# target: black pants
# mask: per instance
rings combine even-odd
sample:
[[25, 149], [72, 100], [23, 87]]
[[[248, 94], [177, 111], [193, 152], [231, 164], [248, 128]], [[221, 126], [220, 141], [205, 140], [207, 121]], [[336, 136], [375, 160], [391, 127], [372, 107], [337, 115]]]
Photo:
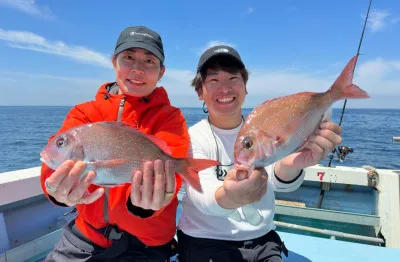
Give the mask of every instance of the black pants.
[[182, 262], [245, 262], [255, 261], [260, 262], [282, 262], [281, 252], [287, 252], [287, 250], [277, 233], [273, 230], [261, 237], [247, 241], [231, 241], [210, 239], [198, 238], [192, 237], [183, 233], [182, 231], [177, 231], [178, 243], [179, 261]]
[[147, 246], [135, 237], [131, 235], [127, 234], [119, 240], [114, 243], [110, 248], [105, 249], [97, 245], [89, 240], [79, 232], [73, 221], [63, 227], [61, 238], [52, 251], [48, 255], [44, 261], [58, 261], [62, 262], [67, 261], [77, 261], [81, 262], [86, 261], [116, 261], [121, 262], [125, 261], [140, 262], [158, 261], [163, 262], [169, 261], [171, 256], [173, 255], [173, 245], [175, 241], [174, 239], [169, 243], [162, 246]]

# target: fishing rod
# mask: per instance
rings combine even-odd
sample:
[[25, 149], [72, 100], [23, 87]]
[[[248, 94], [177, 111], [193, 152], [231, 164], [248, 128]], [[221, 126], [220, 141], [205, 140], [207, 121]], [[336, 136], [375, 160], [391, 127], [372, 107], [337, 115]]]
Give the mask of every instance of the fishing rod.
[[[364, 35], [364, 34], [370, 11], [371, 3], [372, 5], [372, 0], [370, 0], [366, 16], [364, 22], [364, 24], [358, 47], [356, 56], [357, 56], [355, 64], [353, 71], [353, 75], [358, 60], [359, 54], [360, 56], [360, 51]], [[341, 126], [343, 119], [344, 114], [347, 102], [347, 99], [345, 99], [342, 110], [340, 120], [338, 125]], [[336, 151], [336, 147], [331, 154], [328, 166], [331, 167], [332, 160]]]
[[[345, 146], [338, 146], [340, 147], [334, 149], [331, 153], [329, 161], [328, 167], [331, 167], [332, 161], [336, 152], [338, 151], [338, 157], [340, 161], [343, 161], [347, 154], [352, 153], [353, 149], [349, 147]], [[356, 56], [356, 60], [355, 65], [353, 71], [353, 75], [357, 63], [360, 52], [361, 47], [365, 31], [369, 15], [372, 2], [372, 0], [370, 0], [366, 16], [364, 22], [362, 33], [360, 38]], [[316, 207], [321, 209], [322, 201], [324, 196], [325, 190], [329, 190], [330, 186], [330, 184], [322, 181], [321, 186], [321, 190], [319, 199]], [[343, 118], [347, 103], [347, 99], [345, 99], [342, 110], [339, 123], [338, 125], [341, 126], [343, 119]]]

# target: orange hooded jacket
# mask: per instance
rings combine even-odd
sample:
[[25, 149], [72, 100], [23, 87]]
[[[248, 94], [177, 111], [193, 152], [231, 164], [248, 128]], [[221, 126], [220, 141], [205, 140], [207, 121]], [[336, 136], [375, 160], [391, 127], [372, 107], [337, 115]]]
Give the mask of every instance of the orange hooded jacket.
[[[118, 115], [121, 121], [136, 127], [144, 133], [153, 135], [165, 141], [174, 157], [187, 157], [189, 149], [189, 135], [184, 117], [179, 109], [171, 106], [167, 93], [163, 87], [157, 87], [151, 95], [143, 98], [112, 94], [106, 88], [114, 83], [106, 83], [100, 87], [95, 100], [75, 106], [67, 115], [61, 128], [58, 133], [65, 131], [79, 125], [102, 121], [117, 121]], [[105, 195], [93, 203], [87, 205], [81, 204], [76, 206], [78, 213], [75, 223], [81, 232], [91, 241], [104, 248], [111, 246], [112, 242], [95, 230], [109, 225], [115, 226], [135, 236], [145, 244], [149, 246], [156, 246], [168, 243], [174, 236], [176, 229], [176, 212], [178, 204], [177, 193], [181, 187], [182, 181], [181, 177], [175, 173], [176, 181], [175, 194], [171, 202], [163, 208], [153, 213], [150, 217], [142, 218], [134, 215], [128, 210], [127, 201], [129, 201], [131, 184], [129, 184], [109, 189], [108, 198], [105, 206]], [[46, 196], [51, 200], [45, 188], [44, 182], [54, 171], [43, 163], [41, 171], [41, 186]], [[92, 192], [99, 186], [91, 185], [88, 190]]]

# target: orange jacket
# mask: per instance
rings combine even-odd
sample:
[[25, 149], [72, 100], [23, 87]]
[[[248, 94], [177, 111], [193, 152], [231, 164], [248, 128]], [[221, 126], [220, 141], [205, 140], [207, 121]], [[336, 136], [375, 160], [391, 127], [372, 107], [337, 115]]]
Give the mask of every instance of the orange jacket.
[[[106, 88], [113, 83], [106, 83], [100, 87], [95, 100], [75, 106], [67, 115], [59, 133], [79, 125], [101, 121], [117, 121], [121, 99], [126, 98], [122, 110], [121, 121], [137, 127], [144, 133], [151, 134], [165, 141], [169, 146], [174, 157], [187, 157], [189, 149], [189, 136], [185, 120], [180, 110], [170, 105], [168, 95], [163, 87], [156, 88], [153, 93], [146, 98], [142, 98], [120, 95], [114, 95], [109, 93]], [[148, 246], [156, 246], [165, 244], [173, 238], [176, 230], [176, 211], [178, 204], [177, 195], [182, 183], [181, 177], [176, 174], [176, 184], [175, 195], [170, 203], [147, 218], [140, 218], [129, 212], [127, 205], [130, 194], [130, 184], [109, 189], [108, 200], [108, 223], [104, 217], [104, 195], [92, 204], [76, 206], [78, 213], [75, 223], [83, 234], [96, 244], [105, 248], [113, 243], [91, 227], [102, 228], [109, 224], [113, 225], [135, 236]], [[54, 171], [43, 163], [41, 171], [41, 185], [46, 196], [50, 199], [45, 189], [44, 182]], [[88, 191], [93, 192], [99, 186], [91, 185]]]

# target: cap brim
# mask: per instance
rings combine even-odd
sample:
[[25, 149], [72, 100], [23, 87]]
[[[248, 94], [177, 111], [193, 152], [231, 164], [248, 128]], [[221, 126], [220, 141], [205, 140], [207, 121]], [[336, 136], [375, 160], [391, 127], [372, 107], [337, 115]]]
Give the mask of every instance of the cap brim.
[[115, 49], [114, 54], [115, 55], [125, 50], [132, 48], [141, 48], [146, 50], [152, 53], [163, 63], [164, 61], [164, 56], [158, 49], [151, 45], [147, 43], [141, 42], [136, 42], [130, 41], [132, 42], [126, 42], [117, 47], [117, 49]]
[[200, 72], [205, 64], [213, 58], [220, 56], [225, 56], [233, 58], [236, 61], [244, 68], [245, 66], [244, 64], [240, 59], [233, 55], [228, 53], [216, 53], [218, 54], [214, 54], [207, 58], [203, 63], [198, 65], [197, 73], [198, 72]]

